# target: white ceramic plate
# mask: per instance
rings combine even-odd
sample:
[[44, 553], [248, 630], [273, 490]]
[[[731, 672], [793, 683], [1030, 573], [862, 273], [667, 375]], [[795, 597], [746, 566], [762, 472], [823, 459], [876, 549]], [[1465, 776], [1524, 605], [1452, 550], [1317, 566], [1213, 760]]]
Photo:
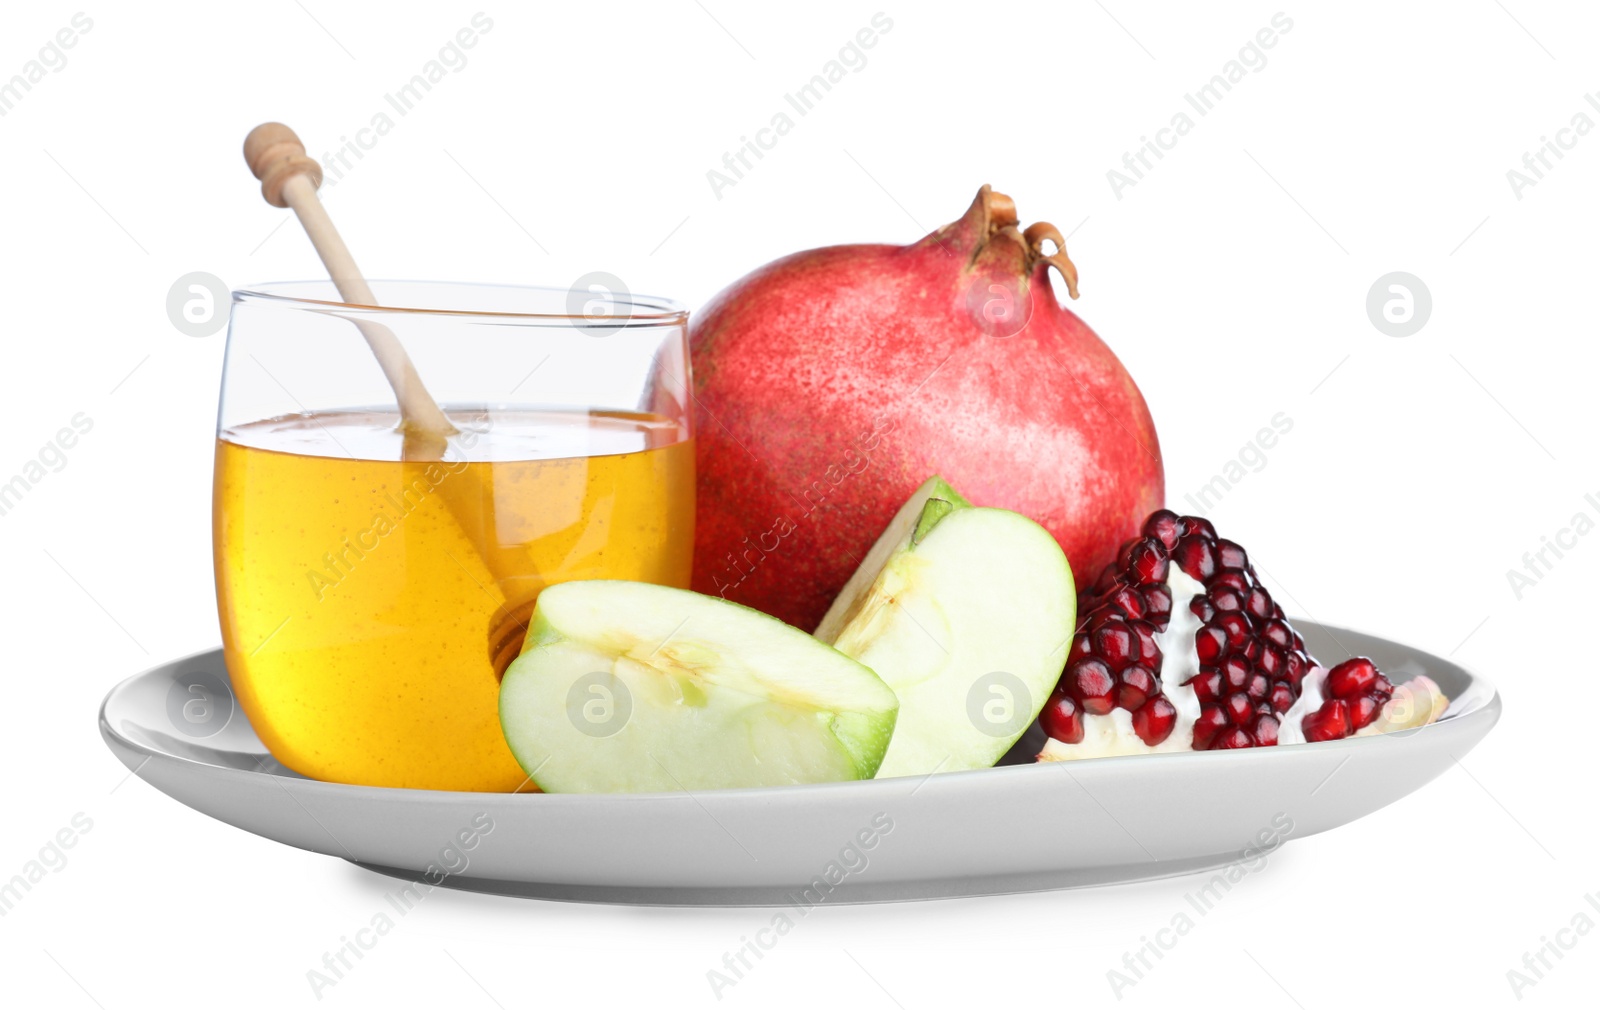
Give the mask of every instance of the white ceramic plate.
[[[203, 653], [138, 674], [110, 691], [100, 712], [101, 733], [118, 759], [152, 785], [193, 809], [259, 835], [401, 878], [478, 891], [555, 899], [661, 904], [778, 905], [918, 899], [1086, 886], [1183, 874], [1250, 858], [1252, 850], [1337, 827], [1398, 800], [1446, 770], [1482, 739], [1498, 720], [1502, 703], [1490, 683], [1443, 659], [1379, 638], [1298, 621], [1311, 652], [1328, 660], [1367, 654], [1396, 681], [1424, 672], [1440, 684], [1453, 702], [1441, 722], [1407, 733], [1265, 749], [1127, 757], [1041, 765], [1026, 763], [928, 777], [793, 787], [629, 795], [483, 794], [364, 787], [309, 781], [272, 760], [233, 700], [220, 650]], [[1025, 737], [1007, 761], [1026, 762], [1042, 740]]]

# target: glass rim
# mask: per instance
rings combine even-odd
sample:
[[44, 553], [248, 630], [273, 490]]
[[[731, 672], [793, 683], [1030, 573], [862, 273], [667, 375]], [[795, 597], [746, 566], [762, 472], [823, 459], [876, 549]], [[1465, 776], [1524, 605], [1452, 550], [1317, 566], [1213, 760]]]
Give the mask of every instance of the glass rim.
[[[675, 300], [659, 296], [628, 293], [620, 297], [613, 295], [584, 295], [584, 300], [615, 306], [622, 310], [617, 315], [592, 315], [568, 312], [533, 312], [430, 307], [419, 305], [373, 305], [285, 293], [291, 289], [304, 289], [319, 286], [335, 291], [330, 279], [261, 282], [236, 289], [230, 293], [235, 303], [261, 301], [318, 310], [339, 309], [390, 315], [448, 316], [558, 322], [565, 321], [618, 328], [678, 323], [687, 320], [689, 308]], [[452, 281], [432, 281], [380, 278], [369, 280], [370, 285], [399, 285], [417, 288], [475, 289], [561, 296], [569, 296], [574, 289], [540, 285]]]

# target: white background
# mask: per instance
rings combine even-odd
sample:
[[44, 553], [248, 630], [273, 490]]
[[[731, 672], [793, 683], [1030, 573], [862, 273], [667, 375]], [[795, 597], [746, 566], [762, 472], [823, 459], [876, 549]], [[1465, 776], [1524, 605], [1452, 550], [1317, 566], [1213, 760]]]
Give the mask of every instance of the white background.
[[[1285, 6], [1293, 31], [1139, 183], [1116, 196], [1105, 176], [1281, 9], [1257, 3], [1137, 5], [1124, 0], [890, 6], [663, 2], [485, 7], [494, 29], [326, 198], [368, 275], [564, 285], [595, 268], [695, 306], [752, 267], [791, 250], [846, 241], [908, 242], [961, 213], [983, 181], [1013, 195], [1025, 220], [1055, 221], [1083, 275], [1079, 311], [1127, 362], [1155, 412], [1174, 504], [1210, 478], [1279, 410], [1295, 428], [1212, 514], [1262, 562], [1291, 611], [1405, 640], [1489, 674], [1504, 692], [1505, 720], [1460, 766], [1393, 808], [1279, 851], [1120, 1001], [1129, 1006], [1512, 1005], [1506, 972], [1580, 911], [1597, 888], [1592, 630], [1600, 536], [1589, 535], [1518, 601], [1505, 576], [1600, 493], [1593, 439], [1596, 133], [1586, 136], [1519, 200], [1505, 173], [1589, 105], [1600, 10], [1533, 0]], [[0, 1001], [13, 1006], [295, 1006], [315, 1003], [305, 972], [377, 911], [391, 880], [240, 832], [183, 807], [127, 774], [99, 741], [94, 714], [105, 691], [132, 672], [217, 643], [208, 533], [212, 429], [224, 339], [181, 336], [163, 306], [175, 278], [202, 269], [234, 285], [318, 274], [304, 235], [262, 202], [237, 150], [248, 128], [269, 117], [292, 123], [317, 155], [360, 127], [480, 9], [476, 4], [265, 0], [252, 4], [105, 5], [59, 70], [0, 118], [0, 270], [7, 308], [0, 379], [0, 480], [11, 478], [80, 410], [95, 428], [0, 524], [7, 664], [1, 737], [0, 879], [15, 873], [78, 811], [94, 821], [69, 858], [0, 920]], [[1079, 892], [821, 910], [721, 1000], [731, 1006], [1116, 1005], [1106, 972], [1181, 909], [1192, 878]], [[769, 916], [758, 910], [664, 910], [541, 903], [437, 892], [321, 1001], [346, 1006], [713, 1005], [705, 972]], [[895, 23], [876, 49], [743, 180], [716, 199], [705, 175], [882, 9]], [[1428, 325], [1406, 339], [1380, 334], [1364, 309], [1368, 287], [1394, 269], [1422, 277], [1434, 301]], [[47, 0], [0, 13], [0, 79], [17, 72], [80, 8]], [[1589, 935], [1522, 999], [1529, 1005], [1571, 1006], [1600, 986], [1600, 937]]]

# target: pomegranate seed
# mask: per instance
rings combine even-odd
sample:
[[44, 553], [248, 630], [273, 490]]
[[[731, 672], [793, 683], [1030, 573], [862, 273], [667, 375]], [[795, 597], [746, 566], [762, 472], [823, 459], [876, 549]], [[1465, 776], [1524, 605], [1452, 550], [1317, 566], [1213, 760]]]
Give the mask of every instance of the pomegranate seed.
[[1262, 588], [1256, 587], [1251, 590], [1244, 610], [1253, 618], [1259, 622], [1264, 622], [1270, 618], [1272, 602], [1270, 597]]
[[1225, 571], [1235, 571], [1242, 572], [1247, 564], [1246, 551], [1236, 543], [1223, 539], [1218, 539], [1215, 546], [1218, 567]]
[[1135, 732], [1146, 745], [1155, 746], [1168, 738], [1175, 727], [1177, 714], [1174, 706], [1165, 696], [1158, 694], [1132, 713], [1132, 723]]
[[1094, 654], [1104, 661], [1113, 671], [1120, 671], [1127, 667], [1133, 659], [1135, 640], [1132, 630], [1123, 622], [1107, 623], [1095, 632], [1092, 637]]
[[1144, 617], [1163, 629], [1169, 621], [1172, 609], [1172, 595], [1164, 584], [1151, 585], [1142, 590], [1145, 611]]
[[1153, 673], [1147, 668], [1135, 665], [1122, 672], [1120, 676], [1121, 685], [1117, 694], [1117, 706], [1132, 712], [1143, 706], [1149, 698], [1159, 693], [1159, 682]]
[[1204, 704], [1218, 700], [1223, 694], [1223, 679], [1221, 674], [1213, 670], [1204, 670], [1186, 681], [1186, 685], [1191, 686], [1195, 693], [1197, 699]]
[[1193, 747], [1197, 750], [1210, 749], [1218, 733], [1229, 725], [1228, 715], [1219, 707], [1211, 706], [1203, 709], [1193, 726]]
[[1182, 535], [1197, 535], [1210, 540], [1216, 540], [1216, 532], [1212, 524], [1206, 519], [1195, 517], [1182, 517]]
[[1239, 726], [1247, 724], [1254, 713], [1254, 707], [1249, 698], [1241, 693], [1236, 693], [1227, 697], [1223, 704], [1224, 709], [1234, 725]]
[[1356, 695], [1366, 693], [1376, 684], [1380, 675], [1375, 665], [1363, 656], [1344, 661], [1330, 670], [1327, 680], [1328, 693], [1338, 698], [1348, 699]]
[[1209, 581], [1216, 571], [1216, 562], [1213, 549], [1210, 543], [1200, 537], [1191, 535], [1181, 538], [1172, 556], [1182, 570], [1192, 578], [1203, 583]]
[[1245, 602], [1244, 598], [1235, 590], [1224, 588], [1213, 592], [1210, 596], [1211, 602], [1218, 612], [1238, 612], [1243, 610]]
[[1215, 625], [1209, 624], [1200, 629], [1196, 634], [1196, 649], [1199, 660], [1203, 663], [1213, 663], [1225, 653], [1227, 644], [1227, 635], [1223, 630]]
[[1270, 715], [1262, 715], [1258, 718], [1252, 734], [1257, 746], [1275, 746], [1278, 742], [1280, 725], [1277, 717]]
[[1262, 649], [1261, 655], [1256, 661], [1262, 673], [1271, 678], [1275, 679], [1282, 673], [1286, 666], [1285, 654], [1274, 646], [1267, 646]]
[[1069, 658], [1077, 658], [1092, 655], [1093, 649], [1093, 645], [1090, 638], [1086, 635], [1077, 635], [1074, 639], [1072, 646], [1069, 652]]
[[1325, 702], [1317, 711], [1307, 715], [1303, 721], [1302, 726], [1307, 741], [1316, 742], [1339, 739], [1350, 735], [1351, 727], [1345, 702], [1336, 699]]
[[1296, 650], [1288, 653], [1286, 657], [1285, 675], [1297, 686], [1310, 667], [1302, 651]]
[[1223, 630], [1226, 636], [1228, 645], [1231, 650], [1242, 650], [1252, 637], [1252, 631], [1248, 618], [1238, 613], [1223, 613], [1218, 615], [1212, 625]]
[[1102, 595], [1110, 591], [1119, 582], [1119, 570], [1115, 564], [1108, 564], [1102, 570], [1092, 587], [1091, 592], [1095, 595]]
[[1084, 727], [1079, 710], [1073, 699], [1057, 691], [1052, 695], [1049, 701], [1041, 712], [1039, 720], [1041, 726], [1050, 737], [1066, 744], [1076, 744], [1081, 742], [1084, 736]]
[[1271, 681], [1265, 676], [1257, 674], [1251, 677], [1246, 688], [1246, 693], [1248, 697], [1257, 702], [1267, 698], [1271, 689]]
[[1110, 598], [1109, 602], [1114, 607], [1121, 610], [1122, 614], [1131, 619], [1143, 616], [1144, 606], [1142, 597], [1138, 590], [1128, 586], [1123, 586], [1115, 591]]
[[1382, 708], [1382, 702], [1369, 695], [1365, 695], [1356, 698], [1349, 703], [1349, 713], [1353, 729], [1358, 730], [1370, 725], [1377, 717]]
[[1205, 596], [1196, 595], [1190, 602], [1190, 611], [1204, 623], [1209, 623], [1215, 615], [1215, 608]]
[[1265, 639], [1281, 648], [1286, 649], [1290, 648], [1292, 644], [1291, 634], [1287, 625], [1282, 619], [1275, 619], [1268, 622], [1264, 628], [1262, 634]]
[[1136, 621], [1130, 625], [1137, 639], [1138, 662], [1153, 670], [1160, 669], [1162, 654], [1155, 637], [1156, 633], [1155, 628], [1146, 622]]
[[1180, 518], [1174, 513], [1164, 508], [1150, 514], [1141, 530], [1145, 536], [1158, 540], [1168, 552], [1174, 547], [1180, 535]]
[[1211, 588], [1223, 587], [1232, 589], [1239, 592], [1242, 596], [1247, 595], [1253, 587], [1252, 581], [1245, 573], [1238, 571], [1222, 571], [1213, 578], [1209, 584]]
[[1216, 743], [1213, 749], [1242, 749], [1251, 747], [1254, 742], [1248, 733], [1241, 729], [1236, 728], [1223, 734]]
[[1107, 599], [1107, 605], [1096, 611], [1090, 618], [1087, 630], [1091, 633], [1109, 624], [1124, 623], [1130, 619], [1120, 608], [1115, 594]]
[[1164, 582], [1167, 578], [1168, 568], [1167, 552], [1159, 540], [1147, 537], [1137, 543], [1130, 555], [1129, 569], [1137, 578], [1139, 584], [1144, 585]]
[[1096, 658], [1085, 658], [1074, 662], [1067, 671], [1071, 689], [1069, 693], [1076, 699], [1084, 711], [1096, 715], [1106, 715], [1114, 708], [1112, 696], [1115, 683], [1110, 669], [1104, 662]]
[[1295, 700], [1294, 693], [1288, 685], [1281, 683], [1276, 683], [1272, 688], [1269, 698], [1269, 702], [1273, 711], [1280, 715], [1286, 713], [1292, 706]]
[[1238, 691], [1244, 688], [1250, 676], [1250, 664], [1243, 657], [1235, 656], [1228, 656], [1222, 664], [1220, 670], [1229, 688], [1233, 691]]

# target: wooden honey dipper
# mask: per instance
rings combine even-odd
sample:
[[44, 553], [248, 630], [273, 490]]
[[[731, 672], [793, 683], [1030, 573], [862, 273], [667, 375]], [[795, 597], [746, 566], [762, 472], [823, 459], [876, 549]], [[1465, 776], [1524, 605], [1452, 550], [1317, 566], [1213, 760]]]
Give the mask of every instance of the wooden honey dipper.
[[[294, 131], [284, 124], [269, 121], [254, 128], [244, 140], [244, 156], [253, 174], [261, 181], [263, 198], [272, 206], [293, 209], [345, 303], [375, 307], [379, 304], [316, 193], [323, 177], [320, 165], [306, 154], [306, 149]], [[369, 320], [354, 319], [395, 393], [409, 447], [420, 458], [436, 458], [443, 453], [445, 438], [458, 432], [428, 392], [420, 376], [397, 337], [386, 326]]]
[[[355, 306], [380, 306], [317, 195], [323, 172], [293, 130], [284, 124], [269, 121], [254, 128], [244, 141], [244, 157], [255, 177], [261, 181], [263, 198], [272, 206], [293, 209], [330, 275], [343, 301]], [[484, 507], [487, 490], [465, 470], [440, 485], [439, 492], [505, 600], [490, 622], [488, 645], [490, 661], [499, 676], [520, 651], [534, 596], [543, 583], [536, 574], [527, 573], [522, 550], [515, 545], [502, 547], [495, 543], [485, 521]], [[459, 433], [430, 394], [399, 339], [387, 326], [369, 319], [351, 318], [373, 352], [395, 394], [400, 412], [405, 460], [437, 460], [443, 457], [450, 436]]]

